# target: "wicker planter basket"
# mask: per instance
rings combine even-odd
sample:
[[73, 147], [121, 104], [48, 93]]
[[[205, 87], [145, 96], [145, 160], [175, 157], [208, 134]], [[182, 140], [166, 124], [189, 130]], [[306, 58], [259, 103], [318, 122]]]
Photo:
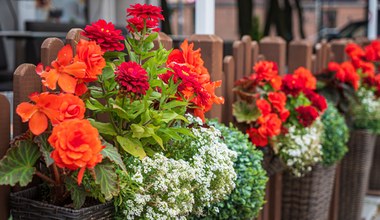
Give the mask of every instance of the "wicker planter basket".
[[269, 177], [272, 176], [277, 173], [280, 173], [285, 170], [286, 166], [285, 165], [279, 157], [274, 154], [273, 150], [269, 147], [264, 147], [266, 148], [258, 148], [261, 149], [263, 152], [264, 156], [262, 164], [263, 168], [266, 170], [267, 174]]
[[377, 135], [375, 147], [374, 151], [372, 164], [371, 168], [369, 181], [369, 185], [368, 189], [371, 191], [375, 191], [377, 193], [375, 194], [380, 194], [380, 171], [379, 173], [380, 167], [380, 135]]
[[362, 204], [367, 190], [370, 170], [372, 161], [376, 136], [370, 132], [365, 130], [359, 130], [357, 131], [351, 131], [350, 135], [350, 139], [348, 144], [349, 150], [347, 154], [342, 161], [341, 168], [339, 199], [339, 219], [350, 220], [359, 220], [361, 216]]
[[327, 220], [328, 218], [330, 203], [332, 196], [333, 189], [336, 169], [335, 165], [327, 167], [319, 164], [313, 167], [313, 170], [304, 176], [298, 178], [293, 176], [287, 171], [283, 173], [282, 214], [282, 220]]
[[15, 193], [11, 193], [10, 198], [10, 204], [11, 214], [14, 220], [81, 220], [106, 220], [113, 219], [114, 213], [114, 207], [112, 202], [107, 203], [93, 206], [76, 210], [60, 207], [45, 203], [33, 200], [33, 198], [36, 198], [39, 192], [39, 188], [37, 186], [32, 188]]

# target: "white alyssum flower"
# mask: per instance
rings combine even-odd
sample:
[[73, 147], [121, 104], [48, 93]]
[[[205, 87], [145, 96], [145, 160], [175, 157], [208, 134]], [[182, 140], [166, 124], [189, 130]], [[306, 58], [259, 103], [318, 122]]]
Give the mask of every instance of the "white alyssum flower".
[[296, 176], [302, 176], [306, 172], [311, 171], [313, 165], [314, 165], [322, 160], [322, 156], [321, 135], [323, 131], [323, 125], [318, 118], [311, 126], [306, 128], [298, 129], [294, 126], [290, 127], [287, 134], [282, 137], [277, 146], [279, 150], [280, 156], [287, 166], [292, 173]]

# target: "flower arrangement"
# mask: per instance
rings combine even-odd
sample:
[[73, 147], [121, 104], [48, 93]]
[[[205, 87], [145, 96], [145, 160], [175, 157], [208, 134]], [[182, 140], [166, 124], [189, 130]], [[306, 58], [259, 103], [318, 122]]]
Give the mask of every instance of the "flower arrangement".
[[321, 85], [319, 91], [324, 94], [331, 94], [326, 96], [330, 101], [336, 105], [341, 112], [351, 116], [347, 118], [350, 125], [353, 129], [368, 129], [378, 133], [380, 130], [379, 124], [380, 114], [378, 110], [379, 104], [378, 96], [380, 95], [380, 79], [378, 74], [376, 74], [379, 60], [377, 53], [380, 43], [379, 41], [374, 41], [363, 49], [359, 46], [357, 44], [351, 43], [346, 46], [346, 52], [350, 60], [340, 64], [333, 62], [329, 63], [328, 68], [320, 75], [321, 81]]
[[[236, 173], [233, 166], [237, 156], [235, 151], [228, 148], [218, 129], [205, 123], [205, 113], [211, 109], [213, 104], [223, 104], [223, 98], [215, 95], [215, 90], [222, 83], [212, 81], [201, 57], [200, 50], [194, 50], [193, 45], [185, 41], [178, 50], [167, 51], [161, 45], [155, 50], [153, 42], [158, 36], [158, 22], [163, 19], [160, 7], [136, 4], [127, 9], [127, 25], [130, 35], [124, 38], [112, 23], [100, 20], [87, 26], [82, 34], [89, 40], [79, 40], [75, 50], [68, 44], [59, 51], [57, 58], [48, 66], [37, 65], [36, 72], [41, 78], [42, 85], [49, 91], [30, 94], [30, 101], [19, 104], [16, 110], [23, 122], [29, 122], [29, 130], [11, 142], [12, 146], [4, 158], [0, 160], [0, 184], [25, 186], [32, 181], [33, 174], [41, 177], [49, 188], [48, 202], [57, 205], [69, 205], [77, 209], [82, 207], [89, 197], [102, 202], [114, 200], [117, 219], [135, 219], [184, 218], [190, 214], [200, 216], [205, 214], [204, 209], [227, 198], [235, 187]], [[39, 163], [41, 157], [43, 163]]]
[[245, 122], [250, 126], [247, 130], [252, 143], [259, 147], [264, 147], [269, 146], [281, 159], [295, 176], [300, 176], [310, 170], [313, 165], [321, 161], [322, 151], [320, 138], [323, 132], [323, 125], [319, 119], [327, 107], [326, 99], [315, 92], [316, 86], [316, 78], [306, 69], [302, 67], [295, 70], [293, 74], [287, 74], [282, 78], [278, 75], [278, 71], [275, 63], [266, 61], [258, 62], [254, 67], [254, 73], [250, 76], [237, 81], [234, 90], [241, 99], [233, 105], [234, 114], [238, 122]]

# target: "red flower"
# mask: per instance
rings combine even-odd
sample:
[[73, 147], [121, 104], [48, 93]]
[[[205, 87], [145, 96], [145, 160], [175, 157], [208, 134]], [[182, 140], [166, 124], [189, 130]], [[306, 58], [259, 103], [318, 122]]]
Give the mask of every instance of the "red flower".
[[290, 114], [289, 110], [285, 108], [286, 102], [286, 95], [282, 92], [271, 92], [268, 94], [268, 98], [272, 105], [279, 115], [280, 118], [282, 122], [285, 122], [289, 116]]
[[125, 62], [121, 63], [121, 65], [117, 67], [117, 69], [115, 72], [116, 76], [115, 80], [117, 81], [122, 88], [123, 92], [132, 93], [139, 95], [143, 94], [144, 96], [149, 88], [148, 78], [148, 74], [145, 69], [141, 67], [138, 63], [130, 61], [129, 62]]
[[303, 67], [300, 67], [296, 69], [293, 74], [294, 78], [298, 79], [302, 84], [303, 84], [304, 88], [313, 90], [316, 89], [316, 84], [317, 80], [316, 79], [309, 70]]
[[318, 112], [316, 108], [312, 106], [300, 106], [295, 109], [298, 114], [297, 117], [298, 121], [305, 127], [307, 127], [311, 125], [319, 116]]
[[162, 10], [161, 8], [156, 6], [143, 4], [144, 5], [138, 4], [136, 4], [131, 6], [131, 7], [127, 9], [127, 17], [131, 17], [127, 19], [128, 24], [127, 29], [134, 34], [135, 30], [131, 25], [132, 24], [139, 32], [144, 29], [144, 23], [146, 24], [146, 28], [149, 29], [153, 29], [153, 31], [158, 31], [157, 27], [160, 20], [164, 20], [164, 18], [162, 14], [161, 15]]
[[346, 45], [345, 51], [347, 54], [351, 59], [358, 58], [363, 58], [365, 55], [365, 53], [360, 46], [354, 43], [350, 43]]
[[311, 101], [313, 106], [317, 108], [318, 110], [323, 112], [326, 108], [327, 110], [327, 103], [326, 99], [322, 96], [318, 94], [311, 90], [305, 90], [304, 93], [307, 98]]
[[278, 75], [278, 68], [275, 62], [267, 61], [260, 61], [253, 67], [254, 71], [257, 76], [257, 80], [260, 81], [264, 80], [269, 81], [271, 80]]
[[355, 68], [351, 62], [346, 61], [341, 64], [340, 65], [334, 62], [330, 62], [328, 65], [328, 71], [335, 72], [336, 72], [335, 77], [338, 81], [351, 84], [355, 90], [357, 90], [359, 86], [360, 77], [356, 72]]
[[298, 96], [300, 92], [304, 89], [304, 85], [302, 81], [298, 78], [296, 78], [291, 74], [287, 74], [289, 75], [285, 75], [282, 81], [282, 85], [281, 89], [285, 94], [289, 94], [293, 96]]
[[267, 145], [268, 143], [268, 138], [260, 134], [256, 128], [251, 128], [246, 131], [246, 132], [251, 140], [251, 141], [254, 145], [262, 147]]
[[98, 21], [86, 26], [84, 32], [82, 32], [82, 35], [92, 40], [96, 41], [97, 44], [101, 47], [103, 51], [120, 51], [124, 50], [124, 44], [119, 41], [124, 41], [124, 37], [122, 35], [122, 31], [118, 29], [115, 29], [114, 23], [110, 22], [108, 23], [104, 20], [100, 19]]
[[256, 104], [262, 115], [264, 115], [264, 116], [270, 113], [272, 109], [271, 110], [271, 106], [269, 102], [264, 99], [258, 99], [257, 101], [256, 99]]

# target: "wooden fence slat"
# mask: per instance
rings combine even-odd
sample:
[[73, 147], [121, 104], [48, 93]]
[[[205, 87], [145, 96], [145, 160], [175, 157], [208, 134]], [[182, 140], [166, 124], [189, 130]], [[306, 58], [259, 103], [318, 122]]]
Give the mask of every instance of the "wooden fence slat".
[[252, 74], [253, 70], [252, 68], [256, 63], [257, 61], [258, 63], [259, 55], [259, 45], [257, 41], [252, 41], [251, 43], [252, 57], [251, 66], [250, 70]]
[[277, 63], [278, 65], [279, 70], [279, 74], [285, 74], [286, 54], [286, 44], [285, 40], [280, 37], [270, 36], [268, 37], [264, 37], [260, 42], [260, 54], [263, 54], [268, 61], [273, 61]]
[[159, 47], [159, 43], [161, 43], [163, 47], [167, 50], [169, 50], [173, 48], [173, 42], [172, 38], [165, 34], [166, 33], [160, 32], [159, 31], [157, 39], [155, 39], [153, 43], [154, 43], [154, 49], [158, 49]]
[[41, 61], [44, 66], [50, 66], [51, 62], [56, 59], [59, 51], [64, 45], [63, 41], [57, 38], [49, 38], [45, 39], [41, 46]]
[[245, 76], [249, 76], [252, 72], [252, 40], [250, 36], [248, 35], [244, 35], [241, 40], [244, 46], [244, 70], [243, 75]]
[[235, 101], [234, 97], [233, 92], [232, 92], [235, 80], [235, 67], [234, 58], [231, 56], [226, 56], [223, 61], [223, 70], [224, 76], [223, 87], [222, 89], [224, 94], [225, 102], [222, 111], [223, 122], [227, 125], [231, 122], [233, 122], [232, 107], [232, 105]]
[[74, 51], [76, 50], [76, 46], [80, 40], [81, 39], [87, 39], [85, 40], [89, 39], [81, 34], [84, 31], [80, 28], [73, 28], [67, 33], [66, 38], [66, 44], [70, 44]]
[[[4, 95], [0, 94], [0, 107], [1, 105], [0, 112], [0, 159], [1, 157], [2, 159], [9, 147], [10, 137], [10, 104], [6, 97]], [[9, 210], [8, 209], [8, 204], [10, 188], [9, 186], [0, 186], [0, 219], [8, 219]]]
[[310, 69], [312, 73], [316, 73], [317, 72], [316, 69], [316, 55], [314, 54], [312, 54], [311, 61], [311, 69]]
[[244, 44], [240, 41], [234, 41], [233, 46], [233, 54], [235, 65], [235, 80], [237, 80], [243, 78], [244, 74]]
[[345, 52], [345, 48], [346, 46], [349, 42], [349, 40], [345, 39], [340, 39], [336, 40], [332, 40], [331, 43], [331, 49], [334, 55], [334, 61], [339, 63], [343, 62], [347, 60], [347, 56]]
[[[205, 66], [208, 70], [210, 74], [212, 81], [215, 81], [223, 79], [223, 74], [222, 70], [223, 66], [223, 40], [219, 37], [215, 35], [191, 35], [188, 41], [194, 43], [194, 49], [201, 48], [203, 61], [204, 59]], [[222, 119], [222, 105], [214, 105], [212, 109], [208, 112], [207, 117], [214, 118]], [[221, 88], [217, 88], [216, 91], [216, 95], [221, 96], [223, 92]]]
[[311, 42], [303, 40], [297, 40], [290, 42], [289, 46], [288, 63], [288, 72], [291, 73], [296, 69], [301, 66], [305, 67], [307, 69], [311, 69], [312, 46]]
[[[35, 69], [35, 65], [31, 64], [21, 64], [15, 71], [13, 81], [14, 94], [13, 109], [16, 110], [18, 104], [22, 102], [28, 102], [29, 100], [28, 96], [34, 92], [41, 92], [41, 78], [36, 74]], [[22, 122], [20, 117], [16, 114], [13, 114], [13, 136], [19, 135], [25, 132], [28, 128], [28, 124]]]

